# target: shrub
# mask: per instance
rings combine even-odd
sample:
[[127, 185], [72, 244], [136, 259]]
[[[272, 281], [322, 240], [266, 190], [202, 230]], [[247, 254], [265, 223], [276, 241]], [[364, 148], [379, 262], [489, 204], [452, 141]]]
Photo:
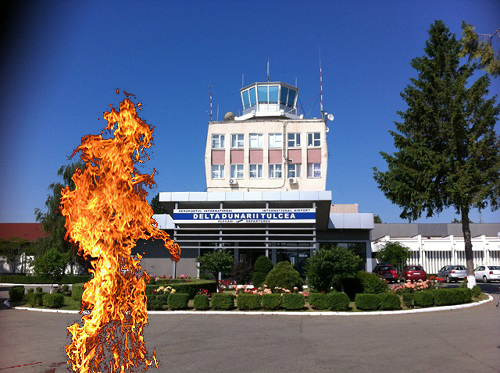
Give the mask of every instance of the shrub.
[[15, 302], [22, 301], [24, 297], [25, 290], [24, 286], [14, 286], [9, 289], [9, 297], [11, 302]]
[[262, 308], [268, 310], [276, 310], [280, 307], [281, 301], [281, 295], [279, 294], [263, 294], [261, 300]]
[[215, 310], [230, 310], [234, 308], [234, 295], [230, 294], [220, 293], [214, 293], [212, 296], [211, 303], [211, 307]]
[[415, 306], [426, 307], [432, 307], [434, 304], [434, 291], [436, 290], [432, 290], [427, 291], [423, 291], [414, 293], [414, 302]]
[[264, 282], [266, 278], [268, 273], [273, 269], [273, 264], [271, 259], [264, 255], [258, 257], [254, 265], [254, 271], [252, 281], [255, 287], [260, 287]]
[[286, 310], [302, 310], [304, 307], [305, 303], [305, 299], [303, 294], [284, 293], [282, 297], [282, 307]]
[[369, 273], [364, 271], [359, 271], [357, 275], [361, 282], [363, 289], [363, 293], [374, 294], [384, 293], [388, 291], [388, 287], [386, 282], [377, 275], [373, 273]]
[[[10, 275], [8, 276], [0, 276], [0, 283], [9, 283], [32, 284], [52, 284], [51, 279], [42, 276], [30, 275]], [[87, 282], [92, 277], [88, 275], [65, 275], [61, 278], [60, 282], [70, 284], [74, 283]]]
[[62, 288], [62, 290], [64, 293], [68, 293], [69, 291], [69, 286], [67, 285], [63, 285]]
[[385, 293], [380, 293], [382, 294], [378, 294], [378, 296], [380, 300], [380, 309], [383, 310], [397, 310], [401, 309], [401, 302], [400, 298], [397, 294]]
[[360, 293], [362, 294], [357, 294], [355, 297], [355, 302], [357, 309], [370, 311], [379, 309], [380, 305], [380, 297], [376, 294], [368, 294]]
[[310, 304], [312, 308], [320, 310], [326, 310], [328, 306], [327, 300], [326, 299], [326, 295], [328, 294], [322, 293], [310, 293], [309, 300], [309, 304]]
[[415, 304], [415, 293], [412, 293], [406, 292], [402, 294], [404, 304], [405, 304], [407, 308], [413, 308]]
[[30, 292], [25, 295], [25, 299], [27, 303], [30, 307], [38, 307], [42, 306], [43, 302], [43, 296], [45, 293], [40, 292], [34, 293], [36, 292]]
[[465, 289], [455, 289], [459, 295], [458, 297], [460, 301], [458, 304], [467, 303], [471, 302], [473, 293], [471, 289], [467, 288], [463, 288]]
[[442, 306], [456, 304], [457, 300], [457, 297], [455, 292], [453, 291], [456, 289], [439, 289], [433, 291], [434, 295], [434, 305], [437, 306]]
[[39, 293], [43, 292], [43, 291], [42, 287], [36, 287], [36, 292], [40, 292]]
[[[84, 290], [84, 283], [76, 283], [78, 284], [73, 284], [72, 288], [71, 297], [76, 300], [82, 301], [82, 297]], [[38, 292], [38, 287], [37, 290]]]
[[61, 308], [64, 304], [64, 295], [59, 293], [55, 293], [51, 294], [43, 294], [42, 299], [43, 306], [49, 307], [52, 308]]
[[472, 289], [472, 293], [473, 297], [479, 297], [481, 294], [482, 293], [481, 288], [477, 285], [475, 285]]
[[238, 295], [237, 301], [237, 305], [240, 310], [253, 310], [260, 309], [261, 307], [261, 296], [258, 294], [245, 294], [243, 293]]
[[34, 289], [33, 288], [29, 288], [27, 291], [27, 293], [34, 293]]
[[237, 284], [248, 284], [252, 279], [253, 271], [253, 267], [251, 263], [245, 262], [237, 262], [239, 263], [234, 263], [232, 269], [231, 267], [230, 276]]
[[291, 263], [287, 261], [283, 261], [278, 263], [274, 269], [270, 271], [266, 278], [265, 282], [269, 287], [273, 291], [275, 287], [279, 287], [283, 288], [292, 289], [295, 287], [302, 287], [302, 280], [299, 273], [294, 269]]
[[326, 305], [326, 309], [332, 311], [341, 311], [348, 310], [349, 308], [350, 299], [349, 298], [345, 293], [341, 292], [331, 292], [333, 293], [326, 294], [325, 301]]
[[197, 294], [194, 298], [194, 308], [197, 310], [205, 310], [209, 309], [209, 300], [207, 295]]
[[159, 294], [157, 295], [148, 295], [147, 298], [147, 309], [150, 310], [161, 310], [168, 309], [168, 298], [169, 294]]
[[183, 293], [176, 293], [178, 292], [169, 294], [168, 299], [168, 305], [169, 309], [174, 310], [179, 310], [186, 309], [188, 304], [189, 298], [189, 294]]
[[[200, 289], [206, 289], [209, 293], [216, 292], [217, 288], [217, 283], [213, 280], [190, 280], [190, 282], [177, 282], [171, 283], [170, 281], [168, 286], [180, 293], [188, 293], [191, 300], [198, 293]], [[149, 296], [153, 290], [157, 290], [159, 286], [158, 284], [154, 285], [148, 283], [146, 286], [145, 294]]]

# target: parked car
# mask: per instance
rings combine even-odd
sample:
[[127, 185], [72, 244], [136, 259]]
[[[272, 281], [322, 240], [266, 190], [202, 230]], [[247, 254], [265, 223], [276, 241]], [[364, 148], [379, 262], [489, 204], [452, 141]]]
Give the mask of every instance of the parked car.
[[379, 275], [382, 278], [388, 281], [389, 282], [397, 282], [399, 278], [398, 274], [396, 270], [392, 265], [388, 264], [377, 264], [373, 270], [372, 272]]
[[461, 265], [447, 265], [440, 269], [437, 275], [438, 278], [444, 278], [445, 281], [449, 283], [450, 282], [455, 281], [453, 282], [458, 282], [459, 280], [463, 280], [466, 276], [466, 270], [465, 266]]
[[408, 265], [403, 268], [402, 275], [402, 280], [405, 281], [409, 280], [414, 281], [423, 280], [421, 281], [426, 281], [427, 277], [427, 274], [421, 265]]
[[481, 280], [486, 283], [490, 281], [499, 281], [500, 279], [500, 266], [478, 266], [474, 271], [475, 276], [476, 280]]

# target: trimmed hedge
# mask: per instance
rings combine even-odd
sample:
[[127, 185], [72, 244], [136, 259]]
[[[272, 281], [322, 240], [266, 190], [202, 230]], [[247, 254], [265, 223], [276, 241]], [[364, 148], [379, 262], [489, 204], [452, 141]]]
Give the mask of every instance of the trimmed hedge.
[[14, 286], [9, 289], [9, 297], [11, 302], [15, 302], [22, 301], [24, 297], [25, 291], [25, 290], [24, 286]]
[[434, 300], [434, 306], [441, 306], [461, 304], [470, 302], [472, 298], [472, 290], [465, 288], [453, 288], [449, 289], [441, 289], [433, 290]]
[[421, 291], [414, 293], [414, 302], [415, 306], [426, 307], [430, 307], [434, 306], [434, 291]]
[[78, 300], [81, 302], [82, 302], [82, 296], [84, 291], [84, 287], [85, 283], [77, 283], [72, 285], [72, 289], [71, 296], [73, 299]]
[[472, 289], [472, 296], [474, 297], [478, 297], [480, 296], [482, 292], [480, 287], [477, 285], [475, 285]]
[[239, 294], [237, 298], [237, 307], [241, 310], [253, 310], [260, 309], [261, 307], [261, 296], [258, 294]]
[[383, 310], [400, 310], [401, 308], [401, 302], [400, 298], [397, 294], [385, 293], [380, 293], [382, 294], [378, 294], [378, 296], [380, 300], [380, 309]]
[[407, 308], [413, 308], [415, 304], [415, 293], [412, 293], [406, 292], [402, 294], [403, 299], [403, 303], [405, 304]]
[[168, 309], [168, 300], [169, 294], [161, 294], [155, 295], [157, 294], [152, 294], [147, 296], [147, 309], [150, 310], [163, 310]]
[[334, 292], [326, 294], [325, 301], [326, 305], [326, 309], [332, 311], [344, 311], [349, 309], [349, 306], [350, 300], [346, 293], [340, 292]]
[[64, 295], [59, 293], [54, 293], [52, 294], [43, 294], [42, 298], [42, 302], [43, 306], [44, 306], [52, 308], [61, 308], [64, 304]]
[[309, 303], [313, 309], [323, 310], [327, 310], [328, 304], [326, 298], [327, 293], [310, 293], [309, 299]]
[[41, 307], [43, 303], [42, 297], [43, 298], [44, 293], [40, 292], [34, 293], [36, 292], [30, 292], [26, 294], [25, 295], [25, 300], [27, 304], [31, 307]]
[[230, 294], [222, 293], [213, 293], [212, 296], [211, 303], [211, 307], [215, 310], [232, 310], [234, 307], [234, 295]]
[[[209, 293], [215, 293], [217, 290], [217, 283], [213, 280], [193, 280], [189, 282], [172, 283], [168, 284], [171, 288], [176, 290], [177, 293], [184, 293], [189, 294], [189, 299], [194, 298], [198, 293], [200, 289], [208, 290]], [[149, 296], [152, 292], [152, 291], [157, 289], [161, 286], [165, 286], [167, 285], [154, 284], [147, 284], [146, 287], [145, 294]]]
[[285, 293], [282, 297], [282, 307], [286, 310], [301, 310], [304, 308], [305, 302], [305, 298], [303, 294], [299, 294]]
[[379, 309], [381, 300], [380, 301], [380, 297], [376, 294], [368, 294], [360, 293], [362, 294], [357, 294], [355, 297], [355, 302], [357, 309], [362, 310], [370, 311]]
[[168, 297], [168, 305], [169, 309], [174, 310], [179, 310], [186, 309], [188, 305], [189, 298], [189, 294], [185, 293], [179, 293], [175, 292], [177, 293], [171, 293]]
[[279, 294], [263, 294], [261, 300], [262, 308], [266, 310], [276, 310], [280, 307], [281, 303], [281, 295]]
[[[7, 276], [0, 276], [0, 283], [11, 283], [34, 284], [52, 284], [52, 280], [47, 278], [43, 276], [27, 275], [11, 275]], [[89, 281], [91, 279], [91, 275], [66, 275], [57, 283], [64, 284], [69, 284], [85, 282]]]
[[210, 306], [208, 297], [207, 295], [199, 294], [194, 296], [194, 308], [197, 310], [208, 310]]

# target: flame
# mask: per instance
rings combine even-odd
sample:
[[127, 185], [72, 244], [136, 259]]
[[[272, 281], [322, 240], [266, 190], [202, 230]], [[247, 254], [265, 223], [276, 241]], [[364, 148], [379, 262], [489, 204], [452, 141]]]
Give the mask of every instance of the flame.
[[[180, 248], [165, 232], [157, 228], [157, 222], [152, 218], [153, 212], [146, 200], [147, 193], [143, 187], [152, 187], [155, 170], [150, 174], [140, 174], [134, 165], [149, 159], [145, 151], [153, 142], [152, 134], [154, 129], [139, 118], [129, 94], [121, 103], [118, 112], [113, 107], [103, 115], [109, 124], [99, 136], [89, 135], [82, 138], [82, 143], [73, 154], [81, 152], [80, 158], [85, 162], [85, 170], [77, 169], [72, 178], [76, 188], [72, 191], [67, 187], [62, 190], [60, 210], [65, 217], [66, 237], [79, 245], [80, 255], [93, 258], [93, 268], [88, 271], [94, 276], [85, 286], [81, 311], [83, 326], [76, 323], [67, 328], [72, 337], [72, 343], [65, 347], [68, 357], [68, 363], [75, 372], [100, 372], [102, 367], [106, 370], [124, 372], [142, 365], [147, 369], [153, 364], [159, 367], [154, 353], [149, 359], [142, 334], [144, 326], [148, 324], [145, 290], [149, 277], [145, 271], [141, 275], [140, 253], [132, 254], [138, 239], [161, 239], [175, 261], [180, 259]], [[108, 138], [102, 137], [106, 130]]]

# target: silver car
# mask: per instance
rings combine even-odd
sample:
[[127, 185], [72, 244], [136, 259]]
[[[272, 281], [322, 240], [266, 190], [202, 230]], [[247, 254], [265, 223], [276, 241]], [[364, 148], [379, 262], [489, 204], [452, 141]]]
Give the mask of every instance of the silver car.
[[463, 280], [466, 276], [466, 270], [465, 266], [459, 265], [447, 265], [440, 269], [437, 275], [437, 277], [442, 278], [444, 278], [446, 282], [453, 282], [451, 281], [458, 282], [459, 280]]
[[474, 271], [476, 280], [481, 280], [486, 283], [490, 281], [494, 281], [495, 280], [499, 281], [500, 279], [500, 266], [478, 266]]

